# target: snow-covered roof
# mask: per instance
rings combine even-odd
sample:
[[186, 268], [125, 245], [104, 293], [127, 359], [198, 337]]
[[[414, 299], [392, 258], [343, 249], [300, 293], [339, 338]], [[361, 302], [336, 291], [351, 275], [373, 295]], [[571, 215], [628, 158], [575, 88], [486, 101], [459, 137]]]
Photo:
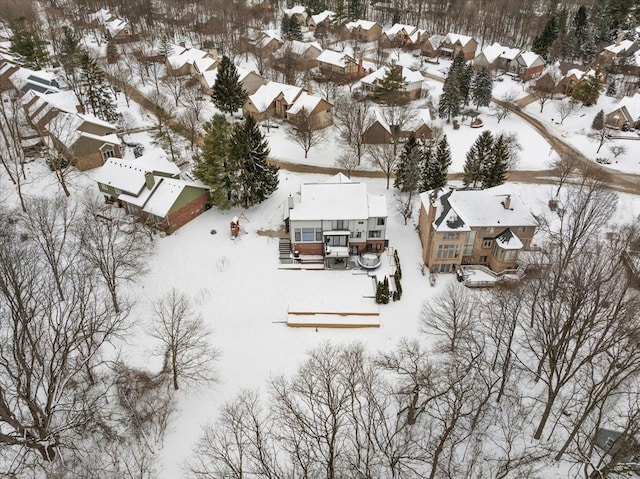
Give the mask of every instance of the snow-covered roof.
[[259, 87], [255, 93], [248, 97], [251, 102], [259, 112], [264, 112], [275, 99], [282, 93], [287, 103], [292, 104], [297, 98], [303, 90], [303, 88], [271, 81], [266, 84]]
[[391, 38], [398, 34], [403, 30], [408, 35], [414, 34], [418, 27], [404, 24], [396, 23], [391, 27], [384, 32]]
[[155, 186], [152, 193], [142, 209], [146, 212], [162, 218], [166, 216], [182, 192], [188, 185], [185, 181], [178, 179], [159, 177], [154, 177]]
[[117, 35], [127, 27], [128, 23], [124, 20], [116, 18], [110, 21], [104, 23], [105, 27], [109, 32], [112, 37], [114, 37]]
[[434, 50], [437, 50], [444, 41], [445, 41], [446, 37], [442, 35], [438, 34], [434, 34], [428, 38], [428, 41]]
[[95, 20], [99, 22], [101, 24], [103, 24], [112, 18], [113, 16], [110, 10], [106, 8], [103, 8], [93, 13], [89, 13], [88, 17], [90, 21]]
[[336, 16], [335, 12], [328, 10], [324, 11], [312, 16], [313, 21], [317, 24], [319, 24], [328, 19], [331, 21]]
[[623, 97], [617, 105], [616, 109], [626, 107], [627, 111], [633, 120], [636, 121], [640, 119], [640, 93], [636, 93], [631, 97]]
[[259, 37], [255, 42], [255, 45], [262, 48], [269, 44], [273, 39], [280, 43], [284, 43], [280, 35], [280, 32], [275, 30], [264, 30], [260, 32]]
[[[378, 81], [383, 79], [387, 75], [391, 68], [391, 67], [386, 66], [382, 67], [361, 79], [361, 83], [367, 84], [372, 86]], [[402, 69], [402, 76], [403, 80], [410, 84], [417, 82], [423, 82], [424, 78], [421, 72], [412, 70], [408, 68], [403, 66]]]
[[176, 165], [163, 157], [148, 155], [144, 155], [134, 160], [128, 160], [117, 158], [111, 158], [107, 160], [103, 166], [98, 169], [94, 177], [96, 181], [122, 190], [137, 196], [146, 183], [145, 178], [145, 173], [156, 172], [168, 174], [174, 176], [178, 175], [180, 171]]
[[348, 55], [344, 53], [326, 49], [324, 49], [317, 58], [317, 61], [328, 64], [338, 66], [343, 68], [350, 62], [356, 61]]
[[420, 29], [416, 29], [409, 37], [412, 43], [416, 43], [422, 37], [426, 34], [427, 34], [427, 31], [425, 30]]
[[304, 109], [307, 113], [311, 113], [323, 99], [321, 97], [315, 96], [303, 91], [287, 111], [287, 113], [295, 115]]
[[297, 15], [301, 15], [307, 18], [306, 7], [302, 5], [296, 5], [292, 7], [287, 9], [284, 9], [284, 14], [289, 15], [287, 16]]
[[519, 250], [523, 248], [523, 244], [514, 232], [509, 228], [508, 228], [495, 238], [496, 242], [501, 249], [508, 250]]
[[521, 52], [518, 56], [520, 63], [527, 67], [531, 67], [535, 62], [539, 60], [544, 63], [544, 61], [540, 55], [534, 52], [528, 51], [524, 51], [526, 52]]
[[178, 69], [187, 64], [191, 65], [197, 60], [210, 56], [208, 52], [195, 48], [186, 48], [179, 45], [172, 45], [172, 54], [166, 58], [173, 69]]
[[634, 42], [630, 40], [622, 40], [606, 47], [603, 49], [616, 55], [625, 52], [631, 48], [634, 44]]
[[427, 108], [423, 108], [416, 110], [414, 115], [410, 119], [405, 127], [406, 130], [415, 131], [423, 125], [430, 126], [431, 118], [430, 110]]
[[316, 48], [320, 53], [323, 50], [321, 46], [318, 42], [304, 42], [296, 40], [285, 42], [284, 46], [277, 52], [283, 52], [285, 49], [289, 48], [291, 52], [297, 55], [301, 56], [305, 54], [310, 48]]
[[351, 31], [359, 27], [364, 30], [369, 30], [377, 24], [376, 22], [365, 20], [357, 20], [355, 21], [346, 23], [345, 26], [349, 31]]
[[458, 41], [462, 47], [463, 45], [463, 47], [468, 44], [472, 39], [473, 41], [472, 37], [464, 35], [453, 33], [447, 33], [445, 40], [450, 43], [454, 45]]
[[[211, 89], [215, 84], [217, 77], [218, 68], [202, 72], [202, 76], [206, 84]], [[238, 81], [241, 82], [250, 74], [253, 73], [257, 75], [257, 73], [251, 71], [240, 67], [235, 67], [238, 74]]]
[[370, 217], [386, 217], [386, 197], [382, 195], [367, 195], [366, 184], [354, 182], [342, 175], [333, 177], [324, 183], [302, 183], [301, 188], [301, 199], [290, 212], [290, 221], [296, 221], [315, 220], [366, 219]]
[[85, 122], [91, 123], [111, 130], [115, 132], [117, 130], [117, 126], [107, 121], [101, 119], [95, 116], [96, 115], [78, 113], [77, 116]]
[[507, 47], [500, 44], [496, 42], [482, 50], [481, 54], [482, 53], [485, 57], [488, 63], [491, 64], [495, 62], [499, 58], [507, 60], [513, 60], [520, 53], [520, 49]]
[[198, 58], [194, 60], [193, 64], [196, 69], [200, 72], [204, 72], [208, 70], [211, 66], [215, 64], [217, 60], [211, 57], [211, 56], [207, 56], [203, 58]]
[[32, 116], [44, 105], [48, 105], [62, 111], [73, 113], [77, 111], [77, 98], [72, 91], [61, 91], [45, 95], [31, 90], [22, 97], [22, 104], [25, 105], [31, 101], [34, 97], [37, 98], [27, 109], [27, 113], [35, 124], [43, 115], [43, 111], [39, 112], [38, 119]]
[[[468, 231], [473, 227], [486, 227], [537, 226], [538, 223], [521, 199], [512, 193], [508, 185], [500, 185], [500, 186], [484, 190], [457, 190], [439, 191], [431, 190], [420, 195], [424, 207], [428, 210], [433, 195], [436, 199], [436, 214], [434, 224], [435, 231]], [[509, 207], [505, 207], [506, 200]]]

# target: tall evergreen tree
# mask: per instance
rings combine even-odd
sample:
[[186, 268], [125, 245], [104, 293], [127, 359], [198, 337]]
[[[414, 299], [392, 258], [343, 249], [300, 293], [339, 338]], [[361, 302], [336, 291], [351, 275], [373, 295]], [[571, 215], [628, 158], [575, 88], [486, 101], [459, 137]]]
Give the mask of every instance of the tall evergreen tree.
[[232, 113], [238, 110], [243, 104], [247, 97], [247, 94], [239, 80], [239, 75], [236, 67], [228, 56], [224, 55], [218, 67], [216, 81], [214, 85], [211, 97], [214, 104], [219, 110], [225, 113]]
[[81, 37], [70, 27], [65, 24], [62, 28], [62, 37], [59, 44], [59, 49], [57, 57], [60, 64], [63, 68], [67, 76], [72, 75], [78, 66], [81, 55], [80, 44]]
[[438, 143], [436, 151], [429, 155], [429, 160], [423, 173], [422, 183], [424, 190], [439, 189], [443, 188], [446, 185], [448, 169], [452, 162], [451, 159], [451, 153], [446, 134]]
[[281, 33], [284, 38], [291, 40], [301, 40], [302, 36], [301, 27], [293, 17], [285, 14], [281, 21]]
[[263, 201], [278, 188], [278, 167], [267, 164], [267, 158], [270, 151], [268, 143], [264, 138], [253, 118], [249, 116], [244, 121], [234, 126], [231, 140], [230, 153], [232, 160], [239, 168], [236, 174], [236, 186], [232, 192], [231, 197], [232, 203], [248, 207]]
[[469, 64], [463, 66], [459, 72], [458, 81], [460, 91], [460, 95], [461, 101], [463, 105], [468, 105], [471, 99], [471, 84], [473, 76], [473, 68], [470, 62]]
[[604, 127], [604, 110], [600, 110], [596, 115], [593, 120], [591, 127], [596, 130], [602, 130]]
[[454, 59], [445, 79], [443, 87], [443, 92], [440, 98], [438, 106], [438, 113], [441, 118], [446, 118], [448, 123], [455, 116], [460, 113], [462, 103], [468, 98], [469, 85], [466, 81], [464, 70], [466, 61], [463, 53], [459, 52]]
[[477, 107], [484, 106], [488, 106], [491, 100], [492, 90], [493, 85], [489, 71], [486, 67], [482, 67], [482, 69], [476, 73], [473, 79], [471, 89], [472, 87], [472, 99], [475, 104], [476, 102]]
[[392, 64], [387, 70], [383, 78], [378, 82], [376, 84], [373, 91], [373, 96], [377, 99], [382, 100], [389, 104], [397, 104], [405, 102], [408, 99], [405, 90], [407, 83], [405, 79], [402, 75], [402, 67], [398, 65]]
[[10, 24], [13, 34], [10, 51], [20, 56], [25, 67], [36, 69], [42, 69], [49, 63], [49, 57], [46, 48], [45, 43], [38, 34], [38, 29], [28, 23], [26, 17], [19, 17], [12, 20]]
[[114, 122], [118, 119], [113, 95], [111, 88], [107, 83], [104, 77], [102, 70], [98, 67], [96, 59], [86, 53], [80, 57], [80, 80], [83, 86], [83, 93], [84, 99], [80, 102], [86, 107], [96, 116], [108, 122]]
[[500, 134], [495, 140], [492, 147], [490, 156], [487, 163], [484, 165], [482, 173], [482, 188], [490, 188], [504, 183], [506, 179], [506, 175], [510, 159], [510, 153], [508, 143], [504, 135]]
[[210, 188], [212, 202], [220, 208], [229, 208], [231, 199], [231, 193], [234, 187], [233, 176], [229, 173], [232, 169], [230, 154], [231, 126], [223, 115], [217, 114], [204, 126], [204, 142], [200, 153], [194, 156], [194, 175], [201, 181]]
[[552, 14], [548, 19], [542, 31], [533, 41], [532, 50], [540, 55], [546, 60], [548, 60], [551, 46], [558, 36], [559, 33], [558, 20], [556, 16]]
[[466, 160], [463, 168], [464, 170], [463, 185], [475, 188], [482, 183], [483, 173], [486, 169], [487, 165], [491, 163], [491, 159], [493, 144], [493, 137], [490, 131], [484, 130], [474, 143], [466, 155]]
[[576, 84], [572, 92], [572, 98], [586, 106], [591, 106], [597, 103], [603, 86], [600, 72], [596, 71], [593, 75], [589, 75], [586, 79], [584, 78]]
[[420, 191], [427, 191], [433, 188], [431, 179], [433, 175], [433, 173], [435, 150], [437, 147], [437, 143], [435, 139], [429, 139], [422, 142], [422, 162], [420, 176], [421, 182]]
[[400, 155], [396, 169], [396, 177], [394, 182], [394, 186], [403, 192], [414, 192], [418, 190], [420, 186], [420, 175], [422, 155], [422, 150], [421, 146], [414, 136], [411, 136], [405, 144], [403, 150]]

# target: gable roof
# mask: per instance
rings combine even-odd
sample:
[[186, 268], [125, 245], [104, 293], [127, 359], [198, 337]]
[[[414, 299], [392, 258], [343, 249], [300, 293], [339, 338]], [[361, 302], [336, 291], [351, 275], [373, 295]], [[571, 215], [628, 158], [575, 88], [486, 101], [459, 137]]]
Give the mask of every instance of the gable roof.
[[309, 94], [304, 90], [286, 112], [289, 114], [295, 115], [303, 109], [308, 113], [312, 113], [320, 102], [327, 101], [320, 97]]
[[636, 93], [631, 97], [623, 97], [618, 104], [616, 110], [619, 109], [625, 108], [634, 122], [640, 120], [640, 93]]
[[459, 42], [461, 46], [465, 46], [470, 42], [474, 39], [473, 38], [469, 36], [453, 33], [449, 32], [445, 37], [445, 41], [454, 44], [457, 42]]
[[491, 45], [483, 49], [480, 54], [484, 55], [486, 61], [490, 64], [494, 63], [499, 58], [506, 60], [511, 60], [515, 59], [520, 52], [520, 49], [507, 47], [496, 42]]
[[118, 158], [111, 158], [107, 160], [103, 166], [98, 169], [94, 177], [97, 182], [117, 188], [121, 190], [137, 196], [146, 184], [145, 173], [155, 172], [159, 172], [174, 176], [179, 175], [179, 170], [175, 164], [162, 157], [158, 157], [150, 155], [144, 155], [134, 160], [126, 160]]
[[251, 102], [259, 112], [264, 112], [275, 100], [281, 93], [288, 104], [293, 104], [303, 90], [302, 88], [277, 82], [270, 81], [267, 84], [260, 86], [256, 92], [248, 97]]
[[177, 45], [172, 45], [171, 50], [172, 54], [167, 57], [167, 61], [171, 67], [177, 70], [187, 64], [191, 65], [197, 60], [211, 55], [207, 52], [196, 48], [188, 48]]
[[542, 57], [538, 54], [534, 52], [528, 51], [523, 51], [525, 52], [520, 52], [516, 59], [520, 63], [526, 67], [530, 67], [534, 65], [535, 62], [539, 62], [543, 65], [545, 63]]
[[604, 50], [617, 55], [626, 52], [634, 46], [635, 42], [630, 40], [623, 40], [612, 44], [604, 48]]
[[345, 26], [349, 31], [353, 31], [355, 29], [359, 27], [360, 28], [367, 31], [374, 27], [376, 25], [380, 25], [376, 22], [365, 20], [357, 20], [355, 21], [349, 22], [345, 24]]
[[391, 38], [395, 36], [404, 30], [407, 35], [411, 35], [417, 30], [416, 26], [409, 25], [397, 23], [391, 27], [384, 32], [387, 36]]
[[317, 58], [317, 61], [320, 62], [338, 66], [342, 68], [346, 67], [350, 63], [355, 63], [354, 59], [348, 55], [344, 53], [326, 49], [324, 49]]
[[319, 13], [311, 16], [316, 25], [321, 23], [327, 20], [332, 21], [334, 18], [336, 14], [335, 12], [329, 10], [325, 10], [325, 11]]
[[[363, 83], [370, 85], [374, 85], [378, 81], [382, 80], [388, 73], [392, 67], [384, 66], [364, 77], [360, 80], [362, 84]], [[415, 71], [403, 66], [402, 67], [402, 73], [401, 73], [403, 80], [410, 84], [416, 82], [424, 82], [424, 77], [420, 71]]]
[[[209, 88], [212, 88], [215, 84], [217, 77], [218, 68], [202, 72], [202, 76], [205, 82]], [[239, 67], [235, 67], [238, 74], [238, 81], [241, 82], [245, 80], [250, 74], [259, 75], [258, 73]]]

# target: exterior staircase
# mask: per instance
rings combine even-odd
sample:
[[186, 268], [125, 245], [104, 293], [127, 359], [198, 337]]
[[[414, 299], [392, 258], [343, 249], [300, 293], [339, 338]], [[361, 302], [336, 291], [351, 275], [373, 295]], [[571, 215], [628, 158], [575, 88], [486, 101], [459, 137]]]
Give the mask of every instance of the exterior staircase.
[[292, 263], [291, 252], [292, 252], [291, 247], [291, 240], [288, 238], [279, 238], [279, 259], [281, 263]]

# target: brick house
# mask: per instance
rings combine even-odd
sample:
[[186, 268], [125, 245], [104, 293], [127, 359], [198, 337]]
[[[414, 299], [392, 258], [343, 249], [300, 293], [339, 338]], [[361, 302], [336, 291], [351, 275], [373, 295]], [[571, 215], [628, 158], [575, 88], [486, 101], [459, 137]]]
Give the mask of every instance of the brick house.
[[438, 47], [439, 56], [455, 58], [461, 50], [462, 51], [466, 60], [471, 60], [475, 58], [478, 45], [477, 41], [471, 37], [453, 33], [448, 33]]
[[538, 78], [535, 83], [535, 88], [545, 91], [552, 91], [559, 94], [570, 95], [574, 87], [583, 77], [586, 73], [582, 67], [567, 63], [559, 62], [546, 68]]
[[286, 112], [295, 102], [304, 90], [300, 87], [285, 84], [271, 81], [262, 86], [253, 94], [248, 97], [242, 107], [244, 116], [251, 116], [257, 121], [261, 121], [274, 116], [282, 118], [286, 118]]
[[316, 59], [320, 71], [325, 77], [340, 78], [347, 80], [354, 79], [365, 72], [362, 67], [362, 62], [358, 62], [352, 57], [344, 53], [338, 52], [331, 50], [325, 49]]
[[303, 91], [293, 104], [287, 110], [285, 116], [288, 121], [295, 123], [298, 116], [303, 110], [308, 113], [312, 125], [314, 129], [322, 129], [333, 124], [333, 115], [332, 113], [333, 105], [323, 98], [315, 96]]
[[422, 260], [432, 273], [445, 273], [454, 272], [462, 265], [484, 265], [496, 273], [516, 268], [518, 264], [518, 253], [529, 248], [538, 223], [527, 207], [518, 197], [511, 193], [508, 186], [502, 185], [488, 190], [431, 190], [420, 195], [421, 203], [419, 219], [419, 232], [422, 245]]
[[640, 93], [636, 93], [633, 97], [623, 97], [617, 105], [615, 109], [605, 115], [605, 124], [610, 127], [620, 129], [627, 125], [631, 128], [638, 128], [640, 125]]
[[364, 42], [368, 42], [377, 41], [380, 37], [382, 33], [382, 26], [376, 22], [364, 20], [356, 20], [358, 21], [349, 22], [344, 25], [346, 31], [351, 38], [357, 40]]
[[95, 176], [99, 189], [104, 195], [107, 202], [116, 204], [124, 208], [127, 213], [138, 217], [147, 224], [168, 234], [172, 233], [205, 211], [210, 199], [209, 189], [200, 184], [185, 181], [179, 178], [179, 170], [176, 165], [167, 160], [143, 155], [135, 160], [125, 160], [117, 158], [110, 158]]
[[545, 66], [545, 61], [541, 56], [533, 52], [527, 51], [521, 51], [509, 64], [509, 70], [516, 74], [523, 81], [529, 81], [542, 73]]
[[404, 88], [400, 91], [405, 94], [408, 99], [412, 100], [420, 98], [424, 81], [424, 77], [421, 72], [412, 70], [403, 66], [397, 65], [393, 67], [386, 66], [382, 67], [366, 76], [361, 79], [361, 88], [363, 92], [371, 93], [375, 92], [377, 84], [384, 79], [390, 72], [392, 68], [399, 70], [402, 78], [405, 83]]
[[341, 173], [322, 183], [303, 183], [300, 188], [300, 197], [297, 204], [291, 195], [285, 205], [285, 221], [287, 225], [294, 254], [322, 257], [325, 261], [338, 260], [354, 255], [366, 252], [383, 252], [388, 243], [386, 236], [387, 210], [385, 195], [374, 195], [367, 192], [366, 184], [354, 182]]
[[398, 119], [403, 125], [395, 124], [392, 118], [394, 115], [387, 115], [381, 107], [374, 110], [375, 117], [365, 130], [362, 136], [362, 144], [391, 144], [397, 137], [402, 142], [406, 141], [410, 136], [414, 136], [418, 139], [429, 139], [432, 135], [432, 130], [430, 126], [431, 120], [429, 109], [421, 109], [417, 110], [413, 118], [405, 119]]
[[485, 48], [474, 58], [472, 62], [474, 69], [478, 70], [484, 67], [485, 68], [492, 72], [506, 72], [510, 70], [510, 64], [520, 53], [520, 49], [507, 47], [496, 42]]
[[388, 29], [382, 32], [378, 40], [380, 46], [384, 48], [397, 47], [402, 47], [411, 41], [411, 36], [417, 31], [417, 27], [414, 26], [396, 23]]

